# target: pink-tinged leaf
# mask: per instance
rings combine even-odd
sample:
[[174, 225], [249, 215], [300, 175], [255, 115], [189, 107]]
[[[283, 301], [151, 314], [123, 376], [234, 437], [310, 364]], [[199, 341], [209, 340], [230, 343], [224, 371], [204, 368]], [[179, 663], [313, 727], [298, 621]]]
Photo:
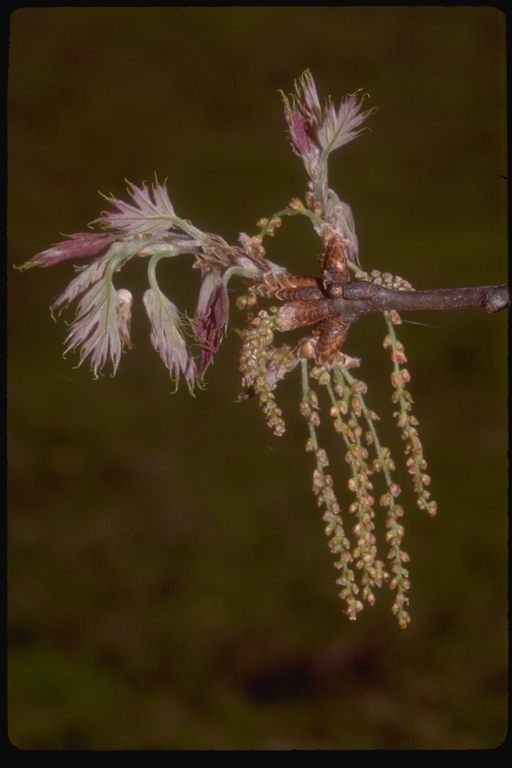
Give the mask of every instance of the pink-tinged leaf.
[[115, 373], [119, 364], [123, 345], [119, 330], [119, 304], [115, 289], [109, 280], [101, 280], [93, 285], [83, 296], [79, 303], [76, 317], [66, 340], [67, 346], [64, 354], [70, 350], [79, 348], [80, 359], [79, 366], [89, 357], [96, 378], [110, 358]]
[[65, 260], [85, 257], [94, 255], [115, 241], [113, 236], [106, 234], [82, 233], [75, 233], [67, 240], [57, 244], [51, 248], [36, 255], [18, 269], [22, 270], [37, 266], [44, 267], [51, 266]]
[[223, 272], [220, 268], [214, 267], [214, 268], [201, 270], [201, 284], [198, 301], [196, 308], [196, 317], [199, 317], [205, 314], [211, 295], [217, 284], [221, 278]]
[[349, 95], [340, 105], [338, 112], [332, 103], [328, 103], [325, 109], [322, 124], [319, 128], [317, 134], [318, 141], [323, 150], [330, 152], [339, 147], [349, 142], [358, 136], [363, 129], [356, 131], [355, 129], [375, 110], [371, 110], [360, 112], [363, 101], [358, 101], [356, 95]]
[[208, 272], [204, 275], [196, 312], [197, 320], [192, 324], [192, 329], [201, 346], [201, 352], [200, 373], [203, 373], [210, 364], [221, 343], [223, 333], [229, 317], [229, 302], [226, 284], [220, 275], [220, 271], [215, 269]]
[[300, 156], [307, 155], [311, 149], [311, 141], [306, 128], [305, 120], [298, 110], [291, 107], [289, 103], [285, 101], [285, 116], [288, 126], [293, 148]]
[[110, 255], [108, 253], [94, 261], [87, 267], [80, 271], [78, 275], [72, 280], [64, 291], [57, 297], [52, 305], [51, 310], [59, 309], [68, 305], [91, 286], [103, 277], [110, 262]]
[[147, 314], [151, 324], [151, 331], [150, 338], [154, 347], [169, 370], [172, 378], [177, 381], [180, 375], [184, 376], [190, 389], [194, 386], [198, 376], [196, 366], [187, 346], [177, 308], [160, 290], [148, 289], [145, 293], [143, 299]]
[[109, 248], [108, 252], [94, 261], [88, 266], [80, 269], [79, 274], [70, 282], [65, 291], [58, 296], [52, 306], [52, 311], [68, 305], [91, 286], [103, 277], [107, 269], [111, 265], [117, 269], [137, 254], [138, 251], [144, 246], [143, 242], [128, 243], [116, 242]]
[[115, 198], [107, 198], [118, 211], [111, 213], [105, 213], [98, 221], [113, 230], [126, 232], [131, 235], [142, 234], [162, 235], [174, 226], [176, 222], [174, 210], [165, 187], [157, 183], [153, 184], [151, 188], [147, 187], [139, 188], [130, 182], [128, 190], [134, 205]]
[[322, 112], [314, 81], [310, 73], [307, 70], [295, 84], [296, 96], [292, 98], [292, 106], [285, 96], [285, 115], [294, 149], [302, 157], [309, 175], [313, 179], [317, 178], [319, 171], [319, 159], [322, 151], [328, 153], [357, 137], [362, 130], [355, 130], [373, 110], [361, 112], [362, 100], [358, 102], [357, 95], [350, 95], [342, 102], [337, 110], [329, 99]]
[[302, 158], [309, 176], [312, 178], [316, 178], [318, 174], [320, 152], [319, 147], [311, 140], [311, 130], [307, 119], [301, 114], [299, 110], [291, 106], [285, 98], [285, 104], [284, 111], [289, 130], [289, 134], [294, 152]]
[[296, 96], [292, 98], [292, 106], [284, 96], [285, 108], [285, 116], [288, 126], [293, 149], [302, 158], [309, 176], [314, 180], [318, 178], [319, 170], [320, 147], [317, 137], [317, 132], [322, 120], [322, 112], [314, 81], [310, 73], [306, 71], [295, 83]]
[[299, 80], [299, 82], [296, 86], [297, 97], [303, 113], [307, 118], [311, 126], [314, 127], [320, 124], [322, 117], [322, 112], [314, 81], [312, 76], [309, 71], [306, 71]]

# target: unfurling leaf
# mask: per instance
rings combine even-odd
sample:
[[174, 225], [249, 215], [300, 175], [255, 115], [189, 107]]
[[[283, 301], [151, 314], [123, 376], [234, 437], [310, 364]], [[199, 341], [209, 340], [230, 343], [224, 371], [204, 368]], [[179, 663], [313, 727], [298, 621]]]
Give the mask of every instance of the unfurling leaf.
[[118, 319], [118, 299], [115, 289], [110, 281], [102, 280], [95, 283], [83, 296], [79, 303], [76, 317], [66, 340], [67, 346], [64, 354], [72, 349], [80, 348], [80, 366], [85, 359], [90, 358], [95, 378], [110, 358], [115, 373], [119, 364], [123, 345], [123, 341], [120, 334]]
[[295, 84], [297, 96], [302, 111], [309, 124], [312, 128], [316, 128], [321, 124], [322, 118], [322, 111], [314, 80], [310, 72], [307, 69]]
[[51, 307], [52, 311], [67, 306], [81, 294], [85, 292], [89, 287], [104, 277], [107, 269], [113, 270], [118, 269], [131, 258], [134, 257], [144, 244], [139, 241], [134, 242], [120, 242], [114, 243], [104, 255], [95, 260], [87, 267], [79, 268], [79, 274], [69, 284], [63, 293], [58, 296]]
[[75, 233], [67, 240], [57, 244], [51, 248], [36, 255], [18, 269], [23, 270], [38, 266], [44, 267], [51, 266], [65, 260], [85, 257], [94, 255], [107, 246], [115, 242], [115, 238], [107, 234], [81, 233]]
[[292, 106], [286, 97], [284, 97], [285, 105], [285, 118], [287, 122], [291, 141], [294, 152], [302, 158], [308, 174], [313, 180], [318, 176], [319, 168], [319, 164], [320, 150], [313, 138], [311, 129], [307, 119], [295, 105], [295, 99]]
[[318, 141], [323, 150], [329, 152], [349, 142], [358, 136], [363, 129], [357, 130], [353, 130], [364, 121], [374, 110], [369, 110], [365, 112], [360, 112], [362, 104], [362, 100], [358, 102], [356, 94], [352, 94], [342, 101], [337, 111], [331, 102], [328, 103], [324, 111], [322, 124], [318, 131], [317, 136]]
[[360, 112], [362, 101], [358, 101], [355, 94], [347, 96], [337, 110], [329, 99], [324, 109], [321, 109], [314, 81], [310, 73], [306, 71], [295, 84], [296, 93], [291, 102], [284, 95], [285, 115], [294, 151], [302, 158], [310, 179], [317, 180], [320, 170], [320, 158], [323, 152], [327, 154], [357, 137], [362, 130], [355, 130], [374, 110]]
[[221, 275], [220, 270], [214, 269], [204, 273], [198, 304], [196, 311], [197, 319], [192, 325], [192, 329], [201, 346], [201, 353], [200, 372], [203, 373], [210, 364], [221, 343], [223, 333], [228, 320], [229, 312], [229, 302], [226, 284]]
[[182, 373], [191, 389], [194, 385], [198, 375], [194, 360], [188, 349], [178, 311], [176, 307], [159, 289], [148, 289], [145, 293], [143, 299], [147, 314], [151, 324], [151, 332], [150, 337], [152, 344], [169, 370], [172, 378], [177, 381]]
[[140, 188], [130, 182], [128, 190], [134, 205], [112, 197], [108, 198], [109, 202], [117, 208], [117, 212], [105, 213], [97, 221], [113, 230], [126, 232], [132, 235], [148, 233], [155, 236], [164, 234], [177, 223], [173, 207], [170, 201], [166, 187], [157, 183], [153, 184], [151, 188], [146, 187]]

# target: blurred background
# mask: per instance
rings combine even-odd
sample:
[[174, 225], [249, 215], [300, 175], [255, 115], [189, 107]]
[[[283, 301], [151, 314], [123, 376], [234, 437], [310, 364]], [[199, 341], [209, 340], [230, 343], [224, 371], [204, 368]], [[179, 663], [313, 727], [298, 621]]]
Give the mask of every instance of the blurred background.
[[[22, 749], [298, 749], [489, 748], [501, 744], [506, 734], [507, 631], [506, 558], [507, 411], [506, 312], [493, 317], [480, 310], [404, 314], [423, 325], [404, 324], [398, 330], [408, 357], [412, 392], [439, 513], [433, 520], [416, 509], [402, 468], [396, 478], [404, 489], [406, 549], [411, 555], [411, 625], [399, 631], [386, 587], [354, 623], [344, 616], [321, 518], [311, 491], [312, 460], [304, 450], [306, 426], [298, 411], [300, 390], [298, 370], [275, 392], [288, 426], [282, 439], [272, 436], [255, 401], [235, 402], [241, 388], [237, 371], [239, 315], [232, 301], [232, 323], [203, 390], [192, 399], [183, 385], [175, 396], [166, 370], [149, 343], [148, 323], [140, 300], [147, 281], [144, 262], [128, 265], [117, 284], [135, 293], [132, 327], [135, 349], [124, 356], [118, 375], [94, 381], [87, 367], [61, 357], [66, 323], [53, 324], [47, 307], [73, 276], [71, 263], [20, 274], [11, 268], [93, 221], [106, 206], [98, 191], [126, 197], [126, 183], [165, 179], [177, 213], [234, 244], [240, 231], [255, 234], [256, 222], [305, 192], [306, 172], [288, 144], [279, 89], [290, 93], [295, 78], [310, 67], [322, 99], [330, 93], [336, 103], [360, 87], [370, 94], [367, 106], [380, 106], [364, 135], [332, 155], [330, 184], [353, 209], [363, 267], [400, 274], [418, 288], [506, 283], [505, 17], [495, 8], [21, 8], [11, 16], [9, 88], [9, 500], [9, 717], [11, 742]], [[379, 426], [399, 465], [403, 448], [393, 426], [388, 352], [382, 349], [385, 325], [377, 315], [353, 325], [343, 351], [363, 359], [359, 375], [370, 386], [366, 402], [382, 416]], [[315, 274], [320, 246], [306, 221], [288, 218], [268, 249], [269, 257], [299, 274]], [[198, 276], [185, 258], [160, 269], [162, 287], [181, 309], [194, 310]], [[350, 503], [343, 450], [332, 442], [339, 496], [345, 511]]]

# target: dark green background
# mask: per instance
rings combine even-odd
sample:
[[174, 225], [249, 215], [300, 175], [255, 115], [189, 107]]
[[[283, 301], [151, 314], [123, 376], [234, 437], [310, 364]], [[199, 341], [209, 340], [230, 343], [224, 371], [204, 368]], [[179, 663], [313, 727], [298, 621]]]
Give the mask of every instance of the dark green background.
[[[73, 276], [70, 264], [18, 274], [11, 269], [59, 239], [59, 234], [80, 231], [106, 206], [96, 191], [125, 195], [125, 180], [166, 179], [177, 213], [234, 243], [239, 231], [256, 232], [256, 221], [305, 191], [305, 172], [287, 143], [279, 90], [292, 91], [294, 78], [310, 67], [322, 98], [365, 89], [379, 110], [368, 122], [372, 130], [332, 156], [331, 184], [353, 208], [364, 266], [399, 273], [420, 289], [506, 282], [505, 19], [495, 8], [476, 8], [20, 9], [12, 15], [9, 82], [10, 448], [10, 738], [22, 749], [93, 749], [486, 748], [503, 742], [506, 725], [506, 317], [475, 310], [408, 316], [435, 326], [404, 325], [398, 330], [408, 353], [411, 387], [440, 514], [433, 521], [407, 501], [405, 548], [411, 553], [411, 625], [406, 632], [397, 629], [387, 588], [354, 624], [344, 616], [320, 516], [311, 493], [311, 456], [304, 454], [305, 424], [298, 413], [299, 381], [296, 373], [277, 390], [289, 428], [281, 440], [270, 434], [254, 401], [238, 404], [237, 338], [231, 329], [208, 376], [208, 388], [191, 399], [183, 386], [175, 397], [164, 367], [150, 345], [140, 298], [146, 282], [144, 264], [130, 264], [117, 284], [137, 295], [132, 328], [136, 349], [124, 357], [118, 376], [93, 381], [88, 370], [60, 357], [66, 325], [52, 323], [47, 307]], [[383, 434], [399, 461], [403, 449], [392, 430], [388, 355], [382, 348], [383, 320], [372, 316], [353, 326], [344, 350], [363, 359], [360, 375], [369, 385], [368, 403], [381, 414]], [[305, 222], [288, 219], [269, 250], [270, 257], [300, 274], [314, 272], [319, 245]], [[184, 262], [169, 265], [164, 288], [182, 307], [193, 311], [197, 278]], [[345, 510], [349, 502], [340, 448], [338, 486]]]

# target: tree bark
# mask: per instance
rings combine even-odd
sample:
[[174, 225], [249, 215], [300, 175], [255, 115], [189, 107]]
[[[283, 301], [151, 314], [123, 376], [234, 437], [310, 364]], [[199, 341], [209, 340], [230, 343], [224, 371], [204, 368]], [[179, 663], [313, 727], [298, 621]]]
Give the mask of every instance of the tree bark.
[[510, 306], [511, 299], [508, 285], [484, 286], [469, 288], [457, 288], [410, 291], [401, 291], [387, 288], [365, 281], [343, 284], [343, 298], [333, 299], [331, 305], [333, 313], [351, 322], [368, 313], [389, 310], [445, 310], [476, 307], [483, 307], [488, 313], [496, 313]]

